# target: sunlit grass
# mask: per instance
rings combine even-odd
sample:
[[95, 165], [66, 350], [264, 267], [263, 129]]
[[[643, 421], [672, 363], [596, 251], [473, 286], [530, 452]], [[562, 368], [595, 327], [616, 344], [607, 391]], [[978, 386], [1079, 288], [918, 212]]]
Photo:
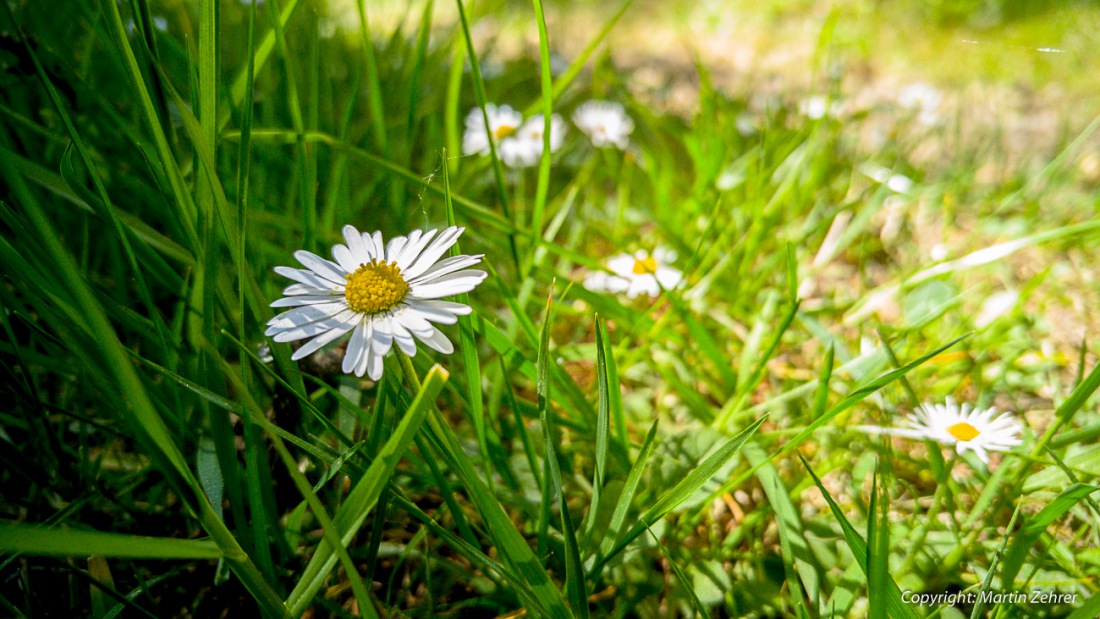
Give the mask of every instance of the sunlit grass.
[[[1, 118], [0, 358], [8, 407], [0, 410], [1, 615], [26, 616], [799, 616], [1095, 615], [1099, 606], [1095, 481], [1100, 474], [1095, 268], [1100, 231], [1088, 162], [1094, 124], [1068, 107], [1050, 111], [1062, 132], [1032, 149], [1010, 149], [996, 122], [974, 129], [955, 96], [860, 98], [842, 72], [870, 59], [899, 26], [855, 3], [839, 3], [806, 48], [811, 81], [789, 89], [736, 87], [702, 38], [686, 63], [641, 45], [623, 51], [653, 3], [590, 6], [348, 2], [327, 8], [304, 0], [75, 3], [62, 21], [42, 2], [5, 8]], [[431, 262], [483, 254], [477, 286], [457, 286], [432, 330], [408, 316], [375, 340], [339, 338], [309, 356], [263, 335], [285, 297], [301, 296], [275, 268], [293, 264], [296, 249], [345, 262], [346, 224], [390, 241], [419, 230], [465, 227]], [[1062, 16], [1096, 20], [1095, 9], [1075, 4], [1049, 15], [1031, 13], [989, 25], [967, 59], [936, 70], [931, 90], [964, 80], [992, 89], [1013, 78], [1036, 88], [1070, 78], [1063, 65], [1004, 60], [1048, 41], [1078, 55], [1080, 29]], [[305, 276], [326, 320], [348, 309], [378, 327], [418, 285], [376, 287], [404, 276], [392, 266], [346, 264], [325, 283]], [[919, 405], [948, 398], [1019, 419], [988, 452], [963, 448], [983, 424], [893, 438], [866, 433], [869, 426], [897, 429]], [[928, 39], [898, 55], [920, 67], [978, 23], [910, 3], [890, 10], [919, 17]], [[918, 606], [908, 593], [1034, 591], [1073, 596], [1072, 601]], [[490, 103], [516, 108], [517, 125], [463, 155], [464, 120]], [[734, 4], [778, 37], [801, 10], [828, 17], [829, 7]], [[620, 103], [632, 129], [609, 140], [583, 112], [590, 100]], [[329, 332], [275, 321], [286, 341]], [[1091, 78], [1074, 82], [1067, 100], [1093, 93]]]

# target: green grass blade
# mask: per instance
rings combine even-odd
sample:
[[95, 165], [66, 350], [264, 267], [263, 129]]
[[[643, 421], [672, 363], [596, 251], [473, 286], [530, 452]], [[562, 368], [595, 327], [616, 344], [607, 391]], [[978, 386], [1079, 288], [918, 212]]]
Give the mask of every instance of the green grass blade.
[[1002, 564], [1001, 580], [1002, 588], [1006, 591], [1013, 590], [1016, 577], [1026, 559], [1031, 548], [1051, 524], [1080, 502], [1100, 490], [1100, 486], [1080, 483], [1075, 483], [1062, 492], [1050, 503], [1043, 507], [1013, 538]]
[[890, 534], [889, 507], [889, 498], [885, 488], [880, 487], [881, 477], [877, 462], [873, 479], [871, 499], [868, 511], [868, 539], [867, 570], [869, 616], [873, 619], [887, 619], [889, 615], [889, 596], [884, 594], [890, 590], [888, 580], [890, 574], [889, 559], [889, 538]]
[[[333, 522], [339, 532], [341, 545], [345, 548], [354, 537], [379, 498], [399, 461], [408, 447], [447, 379], [448, 373], [438, 366], [429, 373], [412, 404], [365, 474], [355, 486], [334, 517]], [[286, 600], [293, 616], [299, 616], [310, 603], [325, 581], [337, 561], [335, 549], [326, 539], [318, 548], [302, 573], [302, 577]]]
[[606, 534], [598, 543], [599, 557], [609, 556], [624, 526], [635, 494], [649, 459], [656, 444], [655, 439], [659, 422], [655, 419], [644, 440], [638, 455], [631, 468], [617, 502]]
[[775, 455], [787, 453], [794, 449], [821, 427], [834, 417], [880, 389], [901, 377], [970, 335], [964, 334], [909, 363], [902, 367], [887, 373], [871, 381], [864, 386], [857, 389], [817, 418], [809, 425], [803, 429], [784, 445]]
[[[491, 461], [489, 454], [490, 448], [486, 430], [486, 418], [483, 400], [481, 367], [478, 355], [472, 316], [461, 316], [459, 320], [460, 343], [464, 366], [467, 396], [476, 436], [483, 455], [487, 462]], [[456, 225], [449, 178], [449, 162], [445, 151], [442, 157], [444, 194], [448, 226]], [[457, 302], [469, 305], [469, 293], [463, 293], [455, 296]], [[457, 240], [450, 250], [451, 257], [462, 254]]]
[[596, 427], [596, 446], [593, 479], [593, 491], [584, 533], [585, 546], [588, 546], [599, 509], [603, 486], [606, 481], [606, 463], [609, 446], [610, 424], [610, 393], [611, 389], [608, 376], [607, 349], [602, 321], [596, 315], [595, 322], [597, 357], [597, 380], [598, 401]]
[[597, 575], [604, 565], [646, 530], [697, 491], [716, 474], [718, 470], [737, 454], [748, 439], [755, 433], [767, 416], [758, 419], [717, 449], [640, 516], [638, 522], [625, 534], [620, 538], [606, 555], [601, 556], [600, 560], [591, 571]]
[[588, 617], [587, 589], [576, 534], [562, 487], [561, 475], [551, 430], [551, 423], [548, 411], [550, 399], [550, 382], [549, 378], [550, 350], [549, 335], [552, 322], [552, 291], [547, 300], [538, 353], [538, 370], [537, 393], [540, 422], [544, 444], [547, 470], [545, 476], [549, 483], [543, 490], [542, 510], [540, 514], [540, 548], [545, 548], [542, 532], [542, 512], [548, 511], [551, 501], [556, 499], [559, 505], [562, 535], [564, 539], [566, 573], [565, 594], [576, 617]]
[[650, 535], [654, 543], [659, 549], [668, 562], [681, 586], [688, 594], [695, 612], [698, 617], [706, 618], [711, 616], [706, 607], [701, 601], [695, 591], [690, 580], [671, 555], [666, 547], [652, 531], [650, 528], [645, 529]]
[[538, 28], [539, 44], [540, 74], [543, 122], [542, 149], [539, 166], [535, 201], [531, 218], [530, 247], [536, 247], [542, 232], [544, 213], [550, 184], [553, 99], [549, 44], [545, 16], [541, 0], [532, 0]]
[[[463, 450], [451, 427], [443, 420], [437, 411], [433, 411], [433, 415], [428, 418], [429, 427], [441, 450], [441, 454], [466, 488], [469, 497], [479, 511], [491, 537], [511, 569], [526, 579], [535, 597], [548, 611], [548, 616], [556, 619], [572, 617], [559, 591], [552, 583], [537, 557], [493, 494], [476, 473], [473, 464]], [[399, 352], [397, 356], [401, 360], [407, 383], [415, 388], [420, 383], [410, 359]]]
[[[867, 565], [868, 551], [866, 542], [853, 527], [830, 495], [806, 460], [799, 453], [799, 458], [826, 500], [833, 515], [841, 527], [844, 539], [865, 576], [869, 577], [867, 573]], [[881, 582], [885, 589], [878, 589], [875, 593], [885, 597], [888, 612], [891, 617], [915, 619], [919, 616], [909, 605], [902, 601], [901, 591], [891, 575], [886, 574], [886, 578]]]
[[801, 618], [811, 616], [806, 606], [802, 585], [805, 585], [805, 596], [812, 600], [821, 594], [817, 560], [813, 557], [804, 537], [804, 530], [801, 515], [793, 503], [776, 467], [768, 460], [765, 451], [754, 441], [750, 441], [742, 448], [746, 458], [752, 465], [771, 506], [775, 513], [780, 536], [780, 551], [790, 592], [788, 596], [797, 616]]
[[0, 551], [4, 552], [65, 557], [78, 557], [92, 555], [115, 558], [146, 559], [218, 559], [224, 556], [217, 544], [210, 540], [197, 540], [127, 535], [94, 531], [70, 529], [49, 529], [8, 522], [0, 525]]
[[[286, 615], [286, 609], [231, 533], [213, 510], [163, 419], [154, 405], [125, 349], [89, 285], [81, 276], [80, 271], [60, 239], [49, 218], [28, 190], [21, 176], [13, 170], [6, 157], [0, 156], [0, 176], [5, 178], [12, 193], [23, 207], [41, 242], [56, 262], [56, 270], [65, 293], [71, 297], [71, 307], [79, 312], [96, 338], [95, 342], [107, 372], [119, 393], [126, 393], [126, 408], [120, 412], [133, 428], [139, 429], [164, 470], [170, 475], [178, 477], [193, 506], [202, 525], [223, 551], [227, 560], [266, 614], [281, 617]], [[117, 17], [117, 9], [113, 3], [108, 3]]]
[[[486, 108], [488, 101], [477, 55], [474, 46], [466, 11], [462, 0], [456, 0], [456, 4], [462, 31], [466, 46], [466, 51], [471, 69], [477, 104], [481, 110], [486, 130], [490, 132], [490, 125]], [[488, 141], [497, 195], [505, 219], [514, 225], [515, 220], [512, 214], [504, 182], [504, 176], [501, 162], [498, 155], [494, 136], [488, 134]], [[514, 236], [509, 235], [510, 248], [514, 265], [518, 272], [521, 264]]]

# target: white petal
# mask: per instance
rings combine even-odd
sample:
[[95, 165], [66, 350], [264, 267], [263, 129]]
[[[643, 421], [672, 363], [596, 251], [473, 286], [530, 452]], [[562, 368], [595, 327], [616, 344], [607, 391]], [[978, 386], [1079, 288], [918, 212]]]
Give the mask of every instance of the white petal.
[[411, 299], [406, 302], [407, 312], [413, 313], [425, 320], [443, 324], [454, 324], [457, 320], [460, 311], [464, 314], [469, 314], [471, 310], [468, 306], [458, 303], [448, 304], [453, 306], [457, 306], [463, 310], [457, 311], [448, 306], [441, 306], [437, 304], [446, 302], [423, 300], [419, 300]]
[[356, 321], [362, 316], [350, 309], [335, 316], [293, 328], [280, 331], [272, 335], [273, 340], [277, 342], [287, 342], [312, 337], [331, 330], [337, 330], [341, 333], [345, 332], [353, 327]]
[[375, 258], [381, 260], [385, 258], [383, 237], [380, 231], [375, 231], [371, 237], [371, 241], [373, 242], [375, 250]]
[[434, 229], [423, 234], [414, 242], [410, 242], [405, 248], [401, 255], [397, 257], [397, 265], [402, 271], [407, 281], [411, 276], [406, 271], [420, 255], [421, 253], [436, 236], [440, 230]]
[[457, 240], [465, 229], [460, 227], [449, 227], [436, 236], [432, 242], [409, 267], [404, 273], [407, 281], [416, 278], [434, 265], [435, 261], [447, 251]]
[[[330, 281], [317, 275], [311, 271], [282, 266], [279, 266], [274, 269], [276, 273], [295, 281], [308, 286], [325, 289], [331, 288], [333, 283]], [[341, 286], [344, 283], [340, 282]]]
[[367, 343], [367, 331], [370, 320], [362, 320], [356, 326], [349, 341], [342, 364], [342, 371], [345, 373], [352, 373], [361, 363], [363, 354], [368, 350]]
[[310, 252], [303, 250], [299, 250], [294, 253], [295, 258], [303, 265], [318, 275], [334, 283], [343, 285], [346, 280], [346, 272], [342, 271], [339, 266]]
[[392, 332], [388, 318], [375, 318], [373, 322], [374, 328], [371, 340], [371, 348], [374, 354], [380, 357], [385, 356], [390, 350], [393, 340]]
[[607, 261], [607, 268], [619, 276], [629, 276], [633, 275], [633, 269], [635, 261], [635, 257], [628, 254], [622, 254], [612, 258]]
[[409, 280], [409, 284], [426, 283], [433, 279], [479, 263], [484, 255], [461, 255], [444, 259], [437, 263], [432, 267], [415, 278]]
[[301, 295], [297, 296], [291, 296], [279, 299], [269, 305], [272, 307], [292, 307], [306, 305], [313, 305], [323, 303], [331, 303], [335, 298], [331, 295]]
[[392, 328], [394, 341], [403, 353], [410, 357], [414, 357], [416, 353], [416, 345], [412, 335], [400, 320], [394, 319], [389, 322]]
[[302, 346], [292, 355], [291, 359], [296, 361], [309, 355], [345, 334], [353, 328], [354, 322], [339, 325], [319, 335]]
[[430, 336], [422, 336], [418, 335], [419, 339], [427, 346], [444, 354], [451, 354], [454, 350], [453, 346], [449, 339], [439, 330], [435, 330]]
[[307, 295], [316, 296], [327, 295], [335, 298], [343, 295], [344, 291], [344, 286], [340, 286], [334, 285], [326, 280], [319, 278], [317, 279], [323, 283], [323, 287], [316, 287], [304, 284], [293, 284], [283, 289], [283, 295], [288, 296]]
[[659, 296], [660, 292], [660, 288], [657, 283], [657, 280], [649, 274], [640, 276], [634, 278], [630, 283], [626, 293], [629, 298], [635, 298], [643, 293], [651, 297]]
[[408, 238], [404, 236], [398, 236], [391, 239], [387, 245], [385, 258], [386, 262], [392, 262], [395, 260], [395, 256], [399, 255], [408, 241]]
[[367, 373], [372, 380], [377, 381], [382, 377], [384, 365], [383, 362], [383, 355], [371, 353], [367, 355]]
[[410, 286], [410, 296], [417, 299], [433, 299], [468, 292], [477, 286], [488, 276], [486, 272], [478, 270], [466, 270], [453, 273], [434, 280], [429, 283]]
[[373, 258], [367, 248], [362, 235], [354, 226], [346, 225], [343, 229], [344, 238], [356, 264], [361, 264], [370, 262]]
[[265, 331], [265, 335], [271, 335], [275, 332], [289, 328], [300, 326], [337, 315], [348, 308], [346, 302], [341, 301], [331, 303], [310, 305], [296, 308], [282, 313], [270, 319], [267, 324], [269, 328]]
[[333, 247], [332, 252], [333, 258], [346, 273], [353, 273], [359, 268], [360, 264], [355, 259], [349, 248], [341, 244], [338, 244]]
[[672, 289], [678, 286], [682, 279], [682, 272], [676, 269], [669, 267], [658, 267], [656, 275], [656, 279], [664, 289]]

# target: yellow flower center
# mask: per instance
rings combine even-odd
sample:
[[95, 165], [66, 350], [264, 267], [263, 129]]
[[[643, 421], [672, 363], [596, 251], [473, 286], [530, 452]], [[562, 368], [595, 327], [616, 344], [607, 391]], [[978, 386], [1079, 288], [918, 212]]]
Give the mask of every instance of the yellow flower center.
[[965, 422], [961, 422], [947, 428], [947, 431], [953, 436], [960, 441], [969, 441], [979, 436], [980, 431], [970, 424]]
[[355, 272], [346, 276], [348, 281], [345, 287], [345, 296], [349, 306], [352, 310], [365, 314], [372, 315], [386, 312], [397, 306], [407, 295], [409, 287], [395, 262], [388, 263], [382, 260], [375, 260], [369, 263], [362, 264]]
[[632, 271], [635, 275], [655, 274], [658, 266], [656, 260], [652, 257], [647, 257], [643, 259], [636, 259], [633, 266]]
[[516, 132], [516, 127], [511, 126], [507, 125], [501, 125], [494, 131], [494, 135], [497, 140], [500, 140], [509, 136]]

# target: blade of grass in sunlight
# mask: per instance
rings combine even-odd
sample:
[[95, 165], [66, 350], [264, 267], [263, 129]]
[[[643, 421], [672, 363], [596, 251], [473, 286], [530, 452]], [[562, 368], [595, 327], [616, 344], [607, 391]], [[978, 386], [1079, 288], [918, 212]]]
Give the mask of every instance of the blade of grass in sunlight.
[[[575, 617], [588, 617], [587, 588], [579, 551], [577, 537], [562, 487], [562, 481], [548, 413], [550, 402], [549, 358], [550, 354], [550, 328], [553, 319], [552, 304], [552, 291], [547, 300], [538, 353], [538, 376], [537, 387], [539, 416], [545, 452], [546, 464], [545, 476], [549, 483], [543, 487], [543, 504], [547, 510], [551, 501], [556, 499], [560, 512], [561, 534], [564, 540], [565, 552], [565, 582], [566, 596]], [[545, 548], [540, 539], [540, 548]]]
[[[489, 447], [486, 429], [486, 417], [483, 404], [482, 385], [482, 378], [472, 317], [459, 317], [460, 344], [464, 365], [466, 387], [469, 407], [479, 445], [483, 456], [489, 461]], [[442, 156], [444, 197], [448, 226], [456, 225], [449, 178], [449, 164], [446, 150]], [[469, 305], [469, 293], [463, 293], [456, 296], [457, 302]], [[457, 240], [451, 249], [451, 255], [456, 256], [461, 254]]]
[[890, 547], [889, 496], [885, 488], [881, 486], [883, 476], [876, 461], [868, 509], [866, 570], [869, 608], [869, 617], [876, 619], [887, 619], [889, 615], [889, 596], [884, 594], [889, 590], [890, 569], [889, 564]]
[[[477, 104], [481, 111], [487, 133], [491, 127], [486, 109], [488, 101], [486, 94], [480, 66], [470, 30], [470, 26], [462, 0], [455, 0], [458, 12], [461, 29], [466, 46], [466, 54], [469, 62]], [[503, 169], [498, 154], [494, 135], [488, 134], [487, 139], [497, 194], [505, 220], [514, 225], [516, 221], [511, 211], [510, 205], [505, 187]], [[509, 235], [510, 248], [514, 266], [519, 270], [521, 263], [514, 235]]]
[[[551, 617], [571, 617], [570, 613], [560, 593], [542, 567], [541, 563], [505, 512], [497, 499], [481, 481], [469, 458], [461, 448], [452, 429], [439, 418], [438, 411], [433, 411], [427, 422], [441, 455], [459, 478], [482, 517], [490, 535], [504, 557], [507, 565], [527, 581], [536, 599], [548, 610]], [[398, 352], [398, 357], [402, 364], [407, 384], [416, 389], [419, 381], [410, 360]]]
[[1029, 551], [1051, 524], [1080, 502], [1100, 490], [1100, 486], [1076, 483], [1067, 488], [1037, 514], [1029, 519], [1024, 527], [1015, 534], [1002, 563], [1001, 585], [1004, 590], [1013, 590], [1016, 577], [1027, 558]]
[[538, 177], [534, 204], [531, 216], [531, 248], [536, 246], [543, 227], [543, 221], [550, 181], [550, 161], [551, 157], [553, 100], [550, 50], [545, 17], [541, 0], [533, 0], [533, 4], [539, 39], [540, 78], [542, 97], [542, 108], [543, 122], [542, 147], [538, 170]]
[[116, 558], [145, 559], [217, 559], [223, 556], [221, 549], [210, 540], [198, 540], [150, 537], [71, 529], [47, 529], [23, 524], [7, 523], [0, 526], [0, 551], [66, 557], [93, 555]]
[[801, 518], [775, 466], [768, 460], [765, 452], [754, 441], [750, 441], [742, 448], [746, 458], [756, 470], [756, 475], [775, 512], [779, 530], [781, 555], [788, 586], [790, 590], [789, 599], [797, 616], [801, 618], [812, 616], [806, 606], [804, 596], [812, 600], [819, 597], [821, 584], [818, 575], [819, 566], [806, 542]]
[[970, 335], [966, 334], [956, 338], [898, 369], [887, 373], [871, 381], [862, 387], [857, 389], [829, 409], [809, 425], [800, 431], [781, 448], [778, 453], [786, 453], [794, 449], [828, 421], [840, 413], [887, 385], [951, 347]]
[[661, 543], [658, 537], [653, 533], [651, 529], [647, 528], [648, 533], [671, 567], [681, 587], [687, 592], [696, 616], [705, 618], [711, 616], [707, 609], [700, 600], [693, 587], [690, 580], [671, 555], [665, 545]]
[[650, 457], [656, 444], [655, 440], [659, 421], [655, 420], [647, 433], [640, 450], [629, 472], [618, 499], [607, 531], [594, 549], [590, 547], [589, 552], [592, 553], [598, 550], [598, 557], [609, 557], [624, 526], [638, 486], [646, 469]]
[[738, 453], [747, 440], [757, 431], [766, 417], [761, 417], [717, 449], [671, 489], [666, 492], [648, 509], [640, 516], [638, 522], [625, 533], [614, 545], [610, 551], [601, 557], [591, 571], [597, 576], [604, 565], [652, 525], [697, 491], [723, 466]]
[[595, 452], [595, 460], [592, 485], [592, 496], [585, 524], [583, 537], [585, 546], [588, 547], [599, 509], [603, 488], [606, 482], [606, 466], [610, 437], [610, 396], [611, 388], [608, 375], [607, 346], [602, 322], [597, 315], [595, 321], [597, 368], [597, 376], [596, 380], [598, 405], [597, 410]]
[[361, 42], [367, 77], [367, 95], [374, 140], [381, 153], [388, 158], [389, 144], [387, 136], [383, 104], [381, 96], [382, 88], [379, 76], [377, 59], [375, 55], [374, 44], [366, 11], [365, 0], [356, 0], [356, 8], [359, 19]]
[[[799, 455], [800, 459], [816, 485], [821, 492], [835, 518], [842, 529], [844, 539], [855, 558], [855, 562], [867, 578], [869, 556], [866, 542], [853, 527], [840, 509], [807, 462]], [[871, 595], [882, 595], [885, 599], [886, 609], [890, 616], [916, 619], [917, 615], [909, 605], [902, 601], [901, 591], [891, 575], [887, 573], [885, 578], [880, 581], [881, 587]]]
[[[55, 231], [48, 217], [32, 196], [21, 178], [10, 166], [7, 159], [0, 155], [0, 171], [32, 222], [40, 240], [52, 255], [61, 284], [64, 303], [69, 304], [87, 320], [89, 332], [95, 334], [95, 345], [104, 362], [117, 391], [126, 394], [127, 407], [119, 407], [128, 423], [145, 437], [167, 473], [178, 477], [185, 490], [194, 496], [196, 513], [203, 526], [222, 550], [234, 571], [267, 614], [274, 616], [286, 616], [285, 607], [211, 507], [162, 418], [154, 406], [125, 350], [87, 283], [82, 279], [76, 266]], [[117, 10], [112, 6], [117, 20]]]

